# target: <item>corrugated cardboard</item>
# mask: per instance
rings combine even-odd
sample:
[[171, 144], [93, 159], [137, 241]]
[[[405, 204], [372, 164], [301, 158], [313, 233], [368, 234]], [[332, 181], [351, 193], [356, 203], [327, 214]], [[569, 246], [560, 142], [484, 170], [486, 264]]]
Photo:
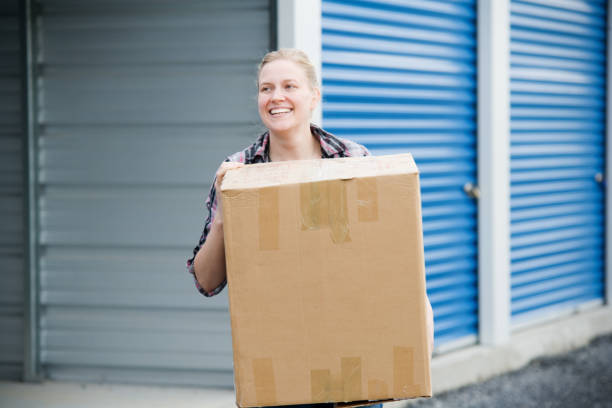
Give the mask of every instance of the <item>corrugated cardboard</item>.
[[426, 334], [426, 300], [420, 198], [418, 171], [410, 154], [391, 156], [297, 161], [250, 165], [227, 172], [222, 185], [225, 243], [234, 357], [234, 369], [237, 406], [244, 407], [331, 402], [373, 401], [431, 396], [430, 352]]

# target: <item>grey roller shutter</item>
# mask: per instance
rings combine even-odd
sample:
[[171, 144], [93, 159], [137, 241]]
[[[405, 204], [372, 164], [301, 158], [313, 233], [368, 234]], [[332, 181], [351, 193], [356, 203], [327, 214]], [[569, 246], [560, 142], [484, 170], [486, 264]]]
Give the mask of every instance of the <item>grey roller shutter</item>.
[[605, 166], [606, 62], [607, 4], [603, 1], [580, 2], [576, 1], [511, 1], [511, 195], [512, 321], [515, 326], [530, 323], [537, 319], [553, 317], [587, 303], [601, 303], [603, 299], [604, 267], [604, 187], [597, 175], [603, 175]]
[[199, 237], [205, 216], [203, 203], [217, 166], [229, 154], [248, 145], [260, 131], [256, 108], [255, 68], [270, 43], [269, 1], [136, 1], [103, 1], [43, 0], [36, 20], [38, 32], [38, 123], [40, 214], [40, 310], [41, 360], [47, 376], [51, 379], [232, 386], [231, 338], [226, 294], [208, 300], [197, 292], [183, 265]]
[[335, 134], [363, 143], [376, 155], [412, 152], [421, 174], [424, 238], [428, 292], [434, 310], [436, 346], [450, 347], [475, 342], [478, 324], [477, 276], [477, 204], [463, 192], [463, 184], [476, 181], [476, 1], [447, 2], [435, 1], [400, 2], [389, 0], [324, 0], [322, 4], [323, 126]]
[[0, 283], [0, 379], [22, 379], [24, 351], [24, 281], [25, 271], [24, 258], [25, 254], [24, 213], [24, 171], [22, 146], [25, 137], [23, 117], [23, 99], [21, 58], [22, 54], [20, 31], [19, 2], [15, 0], [0, 2]]

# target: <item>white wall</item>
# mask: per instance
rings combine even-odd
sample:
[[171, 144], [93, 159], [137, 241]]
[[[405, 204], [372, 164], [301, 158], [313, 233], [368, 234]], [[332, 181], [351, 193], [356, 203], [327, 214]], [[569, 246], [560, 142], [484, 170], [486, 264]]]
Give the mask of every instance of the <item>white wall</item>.
[[509, 0], [478, 0], [478, 147], [479, 219], [479, 334], [481, 343], [492, 345], [504, 343], [509, 339], [510, 329], [510, 98], [510, 80], [509, 63], [510, 53]]
[[[277, 40], [278, 48], [297, 48], [302, 50], [308, 55], [315, 67], [320, 82], [321, 80], [321, 0], [277, 0]], [[314, 112], [312, 120], [315, 124], [322, 125], [322, 114], [321, 103]]]

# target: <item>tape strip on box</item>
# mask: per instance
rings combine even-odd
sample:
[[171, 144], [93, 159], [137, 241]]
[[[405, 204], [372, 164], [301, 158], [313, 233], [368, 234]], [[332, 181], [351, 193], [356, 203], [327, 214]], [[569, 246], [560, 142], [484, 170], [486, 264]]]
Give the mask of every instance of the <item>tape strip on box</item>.
[[328, 191], [329, 221], [332, 241], [337, 244], [347, 242], [351, 242], [348, 219], [348, 209], [346, 185], [346, 181], [340, 180], [330, 180], [328, 183]]
[[362, 386], [362, 359], [359, 357], [342, 357], [340, 363], [340, 376], [332, 377], [331, 370], [327, 369], [315, 369], [311, 370], [311, 399], [313, 403], [322, 403], [334, 401], [358, 401], [363, 399]]
[[368, 381], [368, 400], [373, 401], [389, 398], [389, 394], [388, 387], [386, 382], [382, 380], [373, 379]]
[[305, 183], [300, 185], [300, 199], [301, 221], [301, 227], [302, 231], [311, 230], [317, 230], [329, 225], [328, 205], [327, 182], [314, 182], [312, 183]]
[[255, 358], [253, 361], [253, 371], [257, 404], [261, 406], [276, 405], [276, 386], [273, 366], [273, 362], [271, 358]]
[[343, 395], [344, 401], [357, 401], [363, 399], [362, 394], [362, 359], [359, 357], [343, 357], [341, 360], [341, 372], [343, 383]]
[[394, 382], [393, 397], [395, 398], [408, 397], [413, 397], [418, 388], [419, 388], [414, 379], [414, 347], [395, 346], [393, 350], [394, 355], [393, 362], [393, 376]]
[[339, 244], [351, 241], [349, 226], [346, 180], [331, 180], [318, 182], [308, 183], [300, 185], [301, 231], [316, 230], [329, 227], [332, 242]]
[[358, 220], [361, 222], [372, 222], [378, 220], [378, 191], [376, 178], [360, 178], [356, 180], [357, 184], [357, 188]]
[[312, 369], [311, 372], [311, 399], [313, 403], [323, 403], [328, 402], [332, 400], [331, 377], [331, 373], [329, 369]]
[[266, 188], [262, 188], [259, 192], [258, 199], [259, 233], [259, 250], [275, 250], [279, 249], [279, 193], [278, 188], [274, 187], [270, 187]]

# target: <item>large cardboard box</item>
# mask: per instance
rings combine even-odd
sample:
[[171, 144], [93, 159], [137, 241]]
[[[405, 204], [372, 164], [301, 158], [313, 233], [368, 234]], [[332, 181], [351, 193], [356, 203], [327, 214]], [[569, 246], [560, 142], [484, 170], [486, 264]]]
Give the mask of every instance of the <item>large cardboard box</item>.
[[426, 333], [426, 299], [420, 197], [418, 171], [410, 154], [390, 156], [281, 162], [250, 165], [227, 173], [221, 186], [234, 361], [234, 371], [237, 406], [244, 407], [331, 402], [375, 401], [431, 396], [430, 351]]

